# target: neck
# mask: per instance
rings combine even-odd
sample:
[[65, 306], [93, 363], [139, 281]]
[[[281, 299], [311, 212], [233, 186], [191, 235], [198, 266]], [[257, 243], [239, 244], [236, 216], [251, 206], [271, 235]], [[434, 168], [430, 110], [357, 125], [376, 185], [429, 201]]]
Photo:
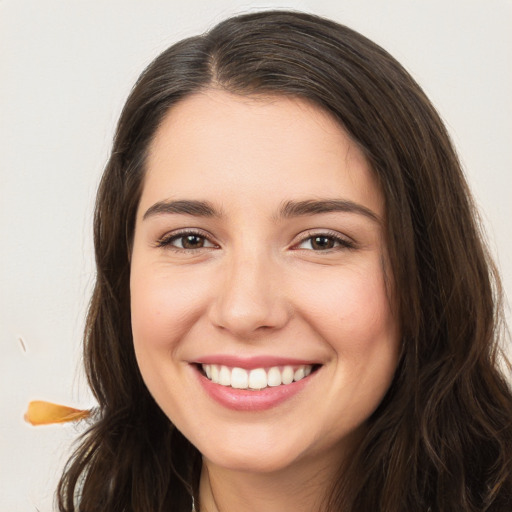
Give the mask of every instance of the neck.
[[217, 466], [209, 461], [203, 460], [203, 466], [200, 482], [200, 506], [197, 512], [262, 512], [321, 512], [324, 499], [330, 488], [333, 476], [332, 466], [304, 464], [291, 470], [283, 470], [267, 473], [259, 473], [231, 470]]

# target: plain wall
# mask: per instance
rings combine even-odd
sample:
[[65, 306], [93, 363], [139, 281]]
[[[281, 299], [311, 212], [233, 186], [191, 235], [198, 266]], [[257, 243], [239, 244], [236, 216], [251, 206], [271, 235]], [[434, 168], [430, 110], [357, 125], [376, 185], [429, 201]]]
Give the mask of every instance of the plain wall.
[[289, 7], [328, 16], [363, 33], [390, 51], [418, 80], [439, 110], [458, 148], [467, 176], [483, 215], [509, 297], [512, 293], [512, 249], [510, 231], [512, 200], [512, 2], [508, 0], [432, 0], [421, 2], [390, 0], [325, 0], [265, 2], [215, 0], [160, 1], [98, 0], [4, 0], [0, 2], [0, 440], [0, 510], [12, 512], [52, 511], [52, 496], [71, 442], [81, 430], [72, 424], [33, 428], [22, 421], [28, 400], [41, 399], [83, 407], [94, 405], [80, 371], [80, 346], [84, 317], [94, 277], [91, 229], [94, 194], [109, 148], [114, 126], [123, 103], [138, 74], [164, 48], [183, 37], [202, 32], [229, 14], [269, 7]]

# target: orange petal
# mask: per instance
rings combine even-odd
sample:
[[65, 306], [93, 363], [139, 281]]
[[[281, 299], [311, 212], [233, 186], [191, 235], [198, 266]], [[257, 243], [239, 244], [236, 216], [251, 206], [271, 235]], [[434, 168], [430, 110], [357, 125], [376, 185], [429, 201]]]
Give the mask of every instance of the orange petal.
[[28, 406], [28, 409], [24, 416], [25, 421], [35, 426], [42, 425], [75, 421], [86, 418], [90, 415], [90, 411], [77, 409], [61, 405], [43, 401], [31, 401]]

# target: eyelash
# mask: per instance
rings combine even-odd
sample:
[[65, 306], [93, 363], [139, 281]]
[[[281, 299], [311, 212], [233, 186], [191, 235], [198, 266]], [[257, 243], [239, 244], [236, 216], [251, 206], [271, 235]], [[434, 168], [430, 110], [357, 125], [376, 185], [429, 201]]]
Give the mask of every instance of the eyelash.
[[[188, 229], [163, 236], [155, 243], [156, 247], [167, 248], [179, 252], [195, 252], [199, 249], [209, 249], [219, 247], [205, 233], [198, 230]], [[335, 232], [325, 231], [316, 233], [308, 232], [298, 242], [293, 245], [292, 249], [297, 250], [305, 250], [315, 252], [329, 252], [346, 249], [354, 249], [356, 244]], [[183, 247], [177, 247], [173, 245], [173, 242], [188, 236], [196, 236], [213, 245], [211, 246], [188, 249]], [[313, 240], [315, 238], [324, 238], [333, 241], [337, 246], [321, 250], [307, 249], [298, 247], [309, 240]]]
[[[194, 252], [200, 249], [210, 249], [218, 246], [212, 242], [209, 236], [207, 236], [204, 232], [197, 230], [191, 229], [187, 229], [182, 231], [176, 232], [166, 235], [165, 235], [156, 242], [156, 247], [167, 248], [179, 252]], [[173, 242], [177, 241], [177, 240], [186, 238], [188, 236], [196, 236], [203, 239], [211, 244], [214, 247], [202, 247], [193, 249], [189, 249], [182, 247], [177, 247], [173, 245]]]
[[[355, 249], [355, 243], [347, 238], [340, 235], [339, 233], [330, 231], [322, 231], [318, 232], [308, 232], [304, 234], [300, 241], [292, 246], [298, 250], [305, 250], [315, 252], [325, 252], [325, 253], [339, 250], [350, 249]], [[333, 241], [337, 246], [330, 248], [321, 250], [307, 249], [301, 249], [299, 246], [306, 242], [316, 238], [325, 238]]]

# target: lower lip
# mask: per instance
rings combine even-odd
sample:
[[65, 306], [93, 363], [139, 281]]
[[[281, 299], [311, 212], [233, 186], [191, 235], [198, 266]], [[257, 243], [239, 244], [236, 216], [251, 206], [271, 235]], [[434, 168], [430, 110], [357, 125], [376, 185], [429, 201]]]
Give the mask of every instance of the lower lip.
[[270, 387], [260, 390], [234, 389], [234, 388], [214, 383], [202, 374], [199, 369], [196, 369], [200, 383], [209, 396], [221, 405], [229, 409], [240, 411], [263, 411], [273, 408], [290, 399], [303, 390], [310, 382], [316, 372], [300, 380], [287, 385], [282, 385], [274, 387]]

